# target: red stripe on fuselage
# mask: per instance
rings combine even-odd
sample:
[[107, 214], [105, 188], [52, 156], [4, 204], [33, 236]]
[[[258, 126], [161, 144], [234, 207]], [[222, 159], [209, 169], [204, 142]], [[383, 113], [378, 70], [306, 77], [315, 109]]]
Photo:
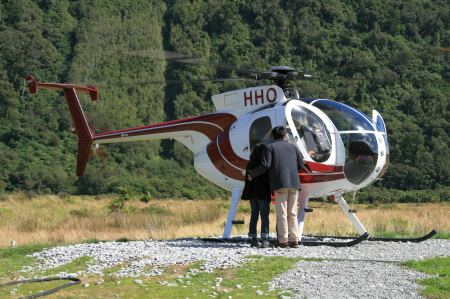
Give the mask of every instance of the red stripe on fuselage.
[[248, 160], [242, 158], [237, 155], [234, 151], [231, 144], [229, 134], [229, 128], [226, 130], [218, 136], [219, 141], [219, 145], [220, 151], [225, 158], [233, 165], [241, 169], [245, 169], [248, 162]]
[[242, 173], [242, 169], [238, 169], [228, 162], [224, 157], [221, 152], [217, 143], [217, 140], [213, 140], [212, 142], [208, 144], [207, 148], [207, 152], [208, 156], [213, 164], [216, 168], [218, 170], [223, 174], [228, 177], [236, 180], [243, 181], [245, 180], [244, 174]]
[[343, 172], [343, 166], [328, 165], [315, 162], [307, 161], [304, 162], [304, 163], [311, 171], [315, 171], [319, 172], [326, 173]]
[[299, 175], [301, 183], [304, 184], [314, 183], [327, 182], [339, 180], [344, 179], [345, 177], [343, 173], [337, 174], [317, 174], [313, 175], [305, 173], [300, 173]]

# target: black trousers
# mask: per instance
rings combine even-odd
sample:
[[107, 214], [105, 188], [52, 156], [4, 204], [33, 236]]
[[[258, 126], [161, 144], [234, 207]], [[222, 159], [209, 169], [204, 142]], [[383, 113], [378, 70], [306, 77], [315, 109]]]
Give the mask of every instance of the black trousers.
[[259, 216], [261, 216], [261, 238], [269, 238], [269, 221], [270, 205], [270, 201], [266, 200], [250, 199], [251, 211], [251, 215], [249, 227], [249, 231], [248, 236], [253, 238], [257, 237], [257, 225]]

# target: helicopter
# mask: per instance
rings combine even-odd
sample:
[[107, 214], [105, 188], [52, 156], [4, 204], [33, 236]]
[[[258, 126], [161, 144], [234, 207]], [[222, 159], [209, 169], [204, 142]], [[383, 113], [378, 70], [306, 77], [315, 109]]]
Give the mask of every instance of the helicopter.
[[[211, 182], [231, 192], [231, 203], [224, 229], [222, 240], [230, 240], [232, 225], [236, 223], [235, 217], [245, 179], [245, 170], [251, 151], [256, 144], [270, 142], [270, 133], [273, 127], [284, 126], [288, 133], [289, 142], [297, 145], [304, 158], [304, 166], [298, 174], [303, 188], [300, 193], [298, 219], [300, 244], [309, 245], [351, 246], [366, 239], [388, 241], [410, 241], [417, 242], [433, 237], [435, 230], [419, 238], [375, 238], [370, 236], [367, 230], [343, 197], [344, 193], [355, 192], [381, 179], [389, 166], [389, 146], [386, 126], [380, 113], [373, 109], [371, 117], [346, 104], [328, 99], [314, 98], [301, 98], [298, 91], [289, 84], [293, 80], [302, 80], [312, 78], [309, 74], [297, 71], [290, 66], [272, 66], [269, 71], [252, 73], [247, 79], [272, 81], [273, 84], [251, 87], [229, 91], [212, 96], [215, 112], [207, 114], [131, 128], [96, 133], [89, 125], [79, 100], [77, 93], [87, 93], [93, 101], [98, 99], [98, 91], [95, 86], [84, 86], [72, 84], [39, 81], [30, 75], [25, 78], [31, 95], [39, 89], [63, 91], [74, 125], [78, 141], [77, 164], [76, 172], [78, 177], [83, 176], [92, 147], [110, 143], [153, 140], [160, 139], [174, 139], [188, 148], [194, 155], [193, 162], [196, 172]], [[326, 197], [339, 205], [360, 236], [345, 242], [325, 241], [307, 241], [301, 239], [306, 213], [312, 211], [308, 207], [308, 198]]]

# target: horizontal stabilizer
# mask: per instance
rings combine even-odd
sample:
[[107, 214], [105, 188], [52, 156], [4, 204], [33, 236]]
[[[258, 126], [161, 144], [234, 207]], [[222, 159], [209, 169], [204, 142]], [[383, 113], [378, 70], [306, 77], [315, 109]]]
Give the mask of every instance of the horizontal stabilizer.
[[82, 86], [73, 84], [61, 83], [53, 83], [37, 81], [32, 75], [27, 75], [26, 79], [29, 90], [31, 94], [35, 94], [38, 89], [43, 89], [52, 90], [63, 91], [67, 89], [73, 89], [78, 92], [90, 94], [91, 100], [98, 100], [98, 91], [95, 86], [90, 85], [86, 86]]

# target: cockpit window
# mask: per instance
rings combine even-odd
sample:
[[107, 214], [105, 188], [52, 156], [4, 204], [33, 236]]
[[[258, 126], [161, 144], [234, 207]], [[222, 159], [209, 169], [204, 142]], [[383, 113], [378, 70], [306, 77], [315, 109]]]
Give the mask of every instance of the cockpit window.
[[267, 142], [270, 141], [271, 135], [270, 135], [272, 128], [272, 126], [270, 117], [265, 116], [255, 120], [252, 124], [249, 131], [249, 136], [250, 150], [253, 150], [254, 146], [259, 143], [263, 142]]
[[374, 128], [371, 122], [362, 112], [340, 103], [328, 100], [318, 100], [312, 104], [317, 107], [323, 111], [332, 121], [336, 127], [340, 131], [374, 131]]
[[302, 143], [305, 147], [308, 153], [314, 161], [321, 162], [326, 161], [329, 157], [331, 153], [331, 136], [323, 121], [311, 111], [299, 106], [294, 106], [291, 112], [291, 116], [298, 134]]

